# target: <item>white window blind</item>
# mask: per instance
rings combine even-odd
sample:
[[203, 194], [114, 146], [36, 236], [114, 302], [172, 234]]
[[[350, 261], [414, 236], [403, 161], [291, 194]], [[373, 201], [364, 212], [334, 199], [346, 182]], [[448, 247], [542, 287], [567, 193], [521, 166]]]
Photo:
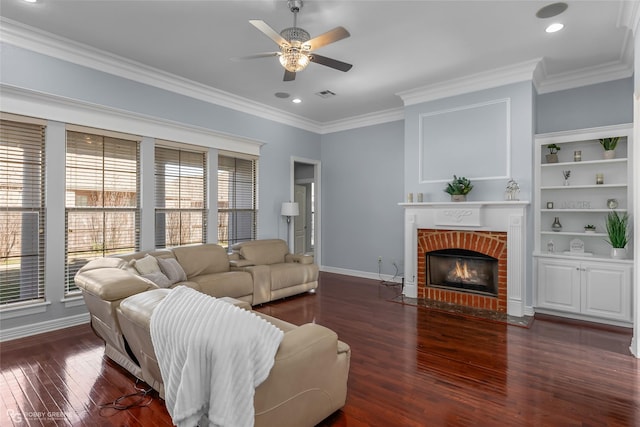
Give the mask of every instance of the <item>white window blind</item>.
[[218, 163], [218, 244], [227, 247], [238, 242], [256, 239], [257, 233], [257, 160], [237, 158], [219, 154]]
[[179, 149], [155, 147], [155, 201], [156, 206], [155, 225], [155, 235], [156, 247], [168, 247], [189, 244], [202, 243], [206, 241], [207, 211], [206, 195], [207, 191], [207, 169], [205, 152], [192, 152]]
[[135, 141], [81, 132], [67, 131], [66, 164], [66, 294], [78, 291], [73, 279], [77, 271], [90, 260], [105, 256], [136, 251], [139, 247], [139, 143]]
[[0, 305], [44, 299], [44, 250], [45, 246], [44, 223], [44, 174], [45, 162], [44, 157], [45, 127], [41, 125], [4, 120], [0, 120]]

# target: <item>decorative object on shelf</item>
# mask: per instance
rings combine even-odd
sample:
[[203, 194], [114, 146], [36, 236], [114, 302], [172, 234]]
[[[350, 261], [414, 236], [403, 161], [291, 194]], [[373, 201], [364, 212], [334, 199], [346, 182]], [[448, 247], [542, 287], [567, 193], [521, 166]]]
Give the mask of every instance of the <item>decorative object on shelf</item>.
[[571, 176], [571, 171], [569, 170], [563, 170], [562, 173], [564, 177], [564, 184], [565, 186], [569, 186], [570, 185], [569, 180], [570, 174]]
[[607, 233], [609, 238], [606, 241], [612, 246], [611, 251], [611, 257], [615, 259], [622, 259], [626, 258], [626, 247], [629, 239], [628, 228], [629, 217], [627, 212], [620, 214], [616, 211], [610, 211], [607, 217], [606, 224]]
[[596, 231], [596, 226], [591, 224], [588, 224], [584, 226], [585, 233], [590, 234], [594, 234]]
[[413, 203], [413, 193], [408, 193], [407, 200], [408, 203]]
[[547, 250], [549, 253], [553, 253], [555, 250], [555, 248], [553, 240], [549, 240], [547, 244]]
[[558, 157], [557, 152], [561, 150], [561, 147], [555, 144], [550, 144], [546, 146], [549, 151], [549, 154], [546, 154], [546, 159], [547, 163], [558, 163]]
[[618, 206], [618, 202], [617, 200], [612, 198], [607, 200], [607, 207], [610, 209], [616, 209]]
[[423, 194], [424, 193], [421, 192], [417, 193], [417, 201], [418, 203], [422, 203], [423, 201]]
[[520, 190], [520, 188], [517, 182], [512, 179], [510, 179], [506, 187], [505, 192], [505, 200], [508, 201], [517, 201], [518, 199], [518, 194]]
[[562, 230], [562, 226], [559, 220], [559, 217], [555, 217], [552, 226], [552, 231], [556, 232], [560, 232]]
[[576, 150], [575, 152], [574, 150], [574, 162], [580, 162], [582, 159], [581, 152], [580, 150]]
[[562, 204], [561, 208], [564, 209], [591, 209], [591, 202], [589, 201], [563, 201]]
[[596, 176], [596, 183], [597, 185], [604, 184], [604, 174], [600, 173], [597, 173]]
[[598, 140], [604, 149], [604, 159], [611, 159], [615, 158], [615, 149], [620, 138], [621, 137], [615, 137], [611, 138], [603, 138]]
[[554, 207], [554, 203], [552, 202], [547, 202], [546, 205], [547, 209], [553, 209]]
[[453, 175], [453, 180], [447, 184], [447, 187], [443, 190], [450, 195], [452, 201], [466, 201], [466, 195], [474, 188], [470, 180], [464, 177], [458, 177], [455, 175]]
[[569, 246], [570, 250], [568, 251], [573, 254], [584, 254], [584, 242], [580, 239], [571, 239]]

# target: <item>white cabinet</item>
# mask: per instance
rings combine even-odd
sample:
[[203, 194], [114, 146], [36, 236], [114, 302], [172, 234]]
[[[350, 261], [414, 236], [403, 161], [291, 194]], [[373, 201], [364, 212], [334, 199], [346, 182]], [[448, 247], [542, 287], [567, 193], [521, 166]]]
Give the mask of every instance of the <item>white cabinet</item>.
[[[611, 199], [615, 200], [615, 211], [629, 214], [633, 223], [632, 125], [619, 125], [540, 135], [535, 137], [534, 200], [534, 243], [536, 308], [556, 314], [607, 323], [630, 323], [632, 316], [632, 262], [634, 250], [633, 241], [627, 246], [628, 260], [613, 260], [610, 256], [610, 246], [607, 242], [606, 219], [612, 208]], [[620, 137], [614, 158], [606, 158], [599, 139]], [[555, 144], [559, 149], [556, 163], [548, 163], [549, 144]], [[596, 231], [585, 232], [585, 225], [595, 225]], [[557, 219], [562, 226], [561, 231], [552, 226]], [[572, 244], [574, 249], [582, 248], [583, 252], [571, 251]]]
[[573, 313], [605, 319], [626, 322], [631, 322], [631, 265], [602, 262], [565, 259], [539, 258], [537, 262], [538, 266], [537, 307], [549, 309], [566, 313]]

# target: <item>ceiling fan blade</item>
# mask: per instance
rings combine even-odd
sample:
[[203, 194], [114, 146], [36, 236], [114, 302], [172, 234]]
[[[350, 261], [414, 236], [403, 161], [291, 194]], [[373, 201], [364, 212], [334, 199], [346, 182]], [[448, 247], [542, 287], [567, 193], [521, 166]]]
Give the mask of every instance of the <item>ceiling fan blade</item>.
[[311, 50], [314, 50], [326, 45], [340, 40], [346, 38], [350, 36], [350, 34], [345, 28], [340, 26], [335, 28], [320, 35], [306, 42], [311, 46]]
[[285, 70], [283, 81], [291, 81], [295, 80], [296, 74], [295, 72], [291, 72], [287, 70]]
[[287, 40], [283, 38], [280, 34], [263, 21], [261, 20], [249, 20], [250, 23], [280, 46], [284, 44], [285, 45], [289, 44]]
[[246, 56], [238, 57], [234, 57], [230, 59], [236, 61], [240, 60], [243, 60], [254, 59], [272, 57], [277, 56], [281, 53], [277, 52], [266, 52], [264, 53], [260, 53]]
[[352, 67], [352, 65], [341, 61], [326, 57], [314, 53], [309, 55], [310, 61], [338, 70], [345, 72], [349, 71]]

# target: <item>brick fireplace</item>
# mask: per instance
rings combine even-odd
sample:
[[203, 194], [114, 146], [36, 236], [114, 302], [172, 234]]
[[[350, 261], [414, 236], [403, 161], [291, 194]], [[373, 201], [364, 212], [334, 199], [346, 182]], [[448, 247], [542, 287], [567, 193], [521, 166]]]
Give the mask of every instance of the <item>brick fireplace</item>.
[[[519, 318], [525, 315], [525, 294], [528, 264], [526, 254], [526, 210], [529, 203], [521, 201], [449, 202], [401, 203], [405, 211], [404, 228], [405, 243], [404, 258], [405, 285], [403, 294], [408, 297], [430, 299], [505, 313]], [[497, 295], [486, 295], [476, 292], [464, 292], [439, 287], [427, 286], [426, 253], [449, 248], [455, 248], [477, 252], [497, 259]]]
[[[417, 297], [432, 300], [470, 307], [490, 310], [506, 314], [507, 308], [507, 232], [481, 231], [446, 230], [430, 229], [417, 229]], [[497, 296], [479, 294], [463, 290], [445, 289], [438, 287], [428, 286], [428, 266], [426, 261], [428, 253], [445, 249], [462, 249], [486, 255], [498, 260], [497, 289]]]

